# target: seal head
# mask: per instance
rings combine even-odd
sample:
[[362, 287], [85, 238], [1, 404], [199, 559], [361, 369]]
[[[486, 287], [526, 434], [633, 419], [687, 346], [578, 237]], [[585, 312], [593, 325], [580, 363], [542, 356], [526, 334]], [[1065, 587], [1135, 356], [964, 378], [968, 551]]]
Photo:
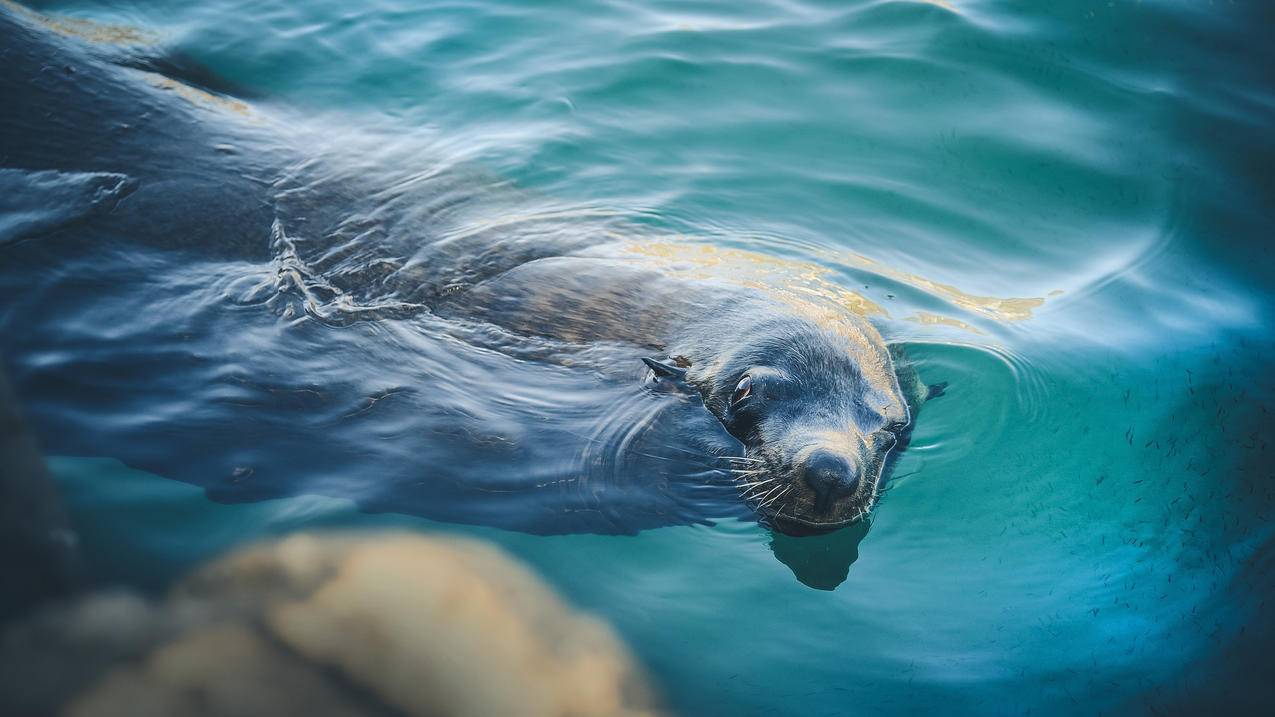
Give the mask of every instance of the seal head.
[[876, 498], [888, 456], [905, 436], [911, 422], [911, 413], [883, 344], [864, 340], [862, 333], [833, 330], [803, 321], [790, 319], [773, 321], [751, 333], [753, 340], [740, 342], [737, 349], [702, 367], [692, 364], [686, 371], [685, 378], [700, 389], [705, 405], [745, 448], [735, 473], [745, 498], [763, 520], [783, 533], [800, 535], [827, 532], [844, 526], [867, 514]]

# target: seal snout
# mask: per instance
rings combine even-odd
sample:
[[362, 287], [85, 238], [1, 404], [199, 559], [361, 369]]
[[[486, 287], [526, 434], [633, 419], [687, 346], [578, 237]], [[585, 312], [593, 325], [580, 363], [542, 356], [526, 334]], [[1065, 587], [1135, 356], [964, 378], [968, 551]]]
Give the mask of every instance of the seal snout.
[[860, 477], [858, 468], [847, 458], [825, 450], [817, 450], [807, 458], [804, 468], [804, 480], [814, 493], [814, 508], [819, 513], [827, 513], [837, 501], [854, 493], [858, 488]]

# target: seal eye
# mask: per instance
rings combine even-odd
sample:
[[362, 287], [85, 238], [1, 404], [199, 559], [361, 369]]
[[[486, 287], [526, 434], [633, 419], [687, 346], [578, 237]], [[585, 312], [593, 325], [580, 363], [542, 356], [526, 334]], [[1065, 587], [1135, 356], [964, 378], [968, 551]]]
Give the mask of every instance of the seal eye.
[[751, 394], [752, 379], [750, 375], [745, 374], [739, 382], [732, 396], [731, 405], [734, 406], [746, 398]]

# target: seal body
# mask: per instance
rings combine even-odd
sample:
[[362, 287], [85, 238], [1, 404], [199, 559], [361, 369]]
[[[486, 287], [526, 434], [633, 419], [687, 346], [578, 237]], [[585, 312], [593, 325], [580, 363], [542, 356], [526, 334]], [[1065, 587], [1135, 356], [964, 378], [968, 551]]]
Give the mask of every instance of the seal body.
[[[711, 482], [724, 474], [748, 507], [781, 530], [797, 533], [831, 530], [866, 514], [918, 405], [876, 329], [846, 305], [731, 277], [730, 271], [686, 273], [676, 250], [651, 251], [653, 239], [617, 220], [582, 227], [503, 208], [514, 220], [496, 221], [497, 193], [475, 202], [490, 182], [455, 172], [387, 169], [348, 147], [327, 148], [318, 138], [242, 103], [188, 83], [180, 65], [127, 48], [105, 47], [58, 36], [30, 12], [0, 6], [0, 82], [7, 109], [0, 121], [0, 181], [7, 215], [27, 218], [0, 226], [0, 246], [12, 257], [74, 257], [101, 250], [129, 271], [148, 272], [102, 246], [105, 241], [147, 246], [168, 268], [216, 258], [222, 267], [270, 265], [274, 295], [259, 301], [288, 321], [308, 315], [325, 326], [357, 326], [382, 318], [402, 320], [429, 337], [477, 337], [499, 328], [498, 352], [557, 364], [542, 380], [562, 381], [563, 351], [603, 354], [602, 369], [630, 383], [596, 394], [624, 409], [611, 424], [639, 420], [642, 430], [616, 429], [635, 464], [584, 449], [577, 475], [603, 464], [647, 477], [622, 486], [668, 487], [670, 471]], [[320, 441], [306, 430], [327, 430], [400, 405], [396, 422], [433, 414], [425, 431], [405, 432], [419, 449], [388, 452], [378, 477], [396, 489], [357, 490], [361, 506], [544, 532], [581, 529], [624, 532], [663, 521], [680, 522], [699, 497], [643, 508], [651, 520], [620, 521], [608, 512], [606, 494], [580, 477], [517, 476], [518, 468], [580, 430], [572, 424], [516, 440], [524, 425], [493, 431], [484, 411], [476, 392], [498, 388], [477, 376], [470, 391], [451, 385], [464, 371], [445, 359], [388, 389], [360, 387], [357, 402], [315, 378], [276, 387], [236, 375], [246, 358], [196, 374], [206, 381], [235, 380], [234, 400], [210, 388], [210, 404], [235, 406], [246, 421], [207, 411], [178, 410], [156, 436], [184, 435], [202, 448], [161, 460], [146, 446], [129, 462], [204, 485], [214, 497], [241, 500], [328, 489], [334, 478], [288, 483], [297, 466], [276, 455], [313, 456], [312, 473], [328, 471], [339, 441]], [[121, 363], [124, 374], [150, 371], [142, 385], [190, 393], [188, 382], [157, 380], [155, 371]], [[226, 446], [274, 439], [288, 451], [232, 450], [239, 458], [211, 457]], [[488, 508], [498, 495], [538, 501], [535, 509], [496, 514]], [[187, 331], [232, 331], [232, 319], [202, 317]], [[18, 276], [0, 282], [0, 294], [15, 299], [33, 292]], [[213, 363], [178, 352], [161, 370]], [[65, 374], [28, 381], [30, 391], [67, 385]], [[427, 463], [447, 480], [421, 481], [411, 461]], [[100, 405], [126, 380], [96, 385]], [[448, 452], [458, 436], [471, 447], [465, 461]], [[48, 433], [73, 441], [77, 427], [54, 424]], [[101, 446], [85, 442], [65, 450], [101, 456]], [[286, 373], [313, 357], [298, 348]], [[330, 368], [339, 379], [355, 369], [334, 360]], [[399, 367], [387, 360], [366, 382]], [[499, 468], [478, 468], [504, 452]], [[437, 391], [425, 390], [424, 374], [432, 374]], [[127, 433], [115, 445], [143, 444]], [[260, 479], [277, 462], [274, 483]], [[242, 299], [253, 304], [262, 290], [253, 289]], [[332, 341], [332, 334], [317, 332], [309, 340]], [[700, 466], [672, 457], [694, 454]], [[385, 397], [411, 394], [415, 403]]]

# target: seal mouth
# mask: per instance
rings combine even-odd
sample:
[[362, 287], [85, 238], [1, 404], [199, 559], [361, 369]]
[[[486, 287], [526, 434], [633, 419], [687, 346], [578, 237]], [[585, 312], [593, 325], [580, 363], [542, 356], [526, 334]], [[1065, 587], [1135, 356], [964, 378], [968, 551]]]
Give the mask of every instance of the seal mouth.
[[803, 518], [793, 515], [787, 515], [779, 512], [771, 513], [757, 512], [762, 520], [778, 531], [787, 535], [798, 536], [816, 535], [829, 533], [849, 526], [857, 522], [868, 519], [871, 514], [871, 507], [864, 507], [850, 517], [826, 521], [816, 521]]
[[[838, 516], [824, 518], [804, 517], [793, 511], [786, 511], [790, 506], [788, 502], [781, 499], [788, 497], [795, 487], [794, 483], [773, 481], [776, 485], [767, 492], [745, 499], [762, 524], [786, 534], [795, 536], [820, 534], [832, 532], [869, 518], [872, 512], [874, 501], [871, 496], [858, 500], [853, 500], [842, 506]], [[802, 505], [798, 499], [797, 506]]]

